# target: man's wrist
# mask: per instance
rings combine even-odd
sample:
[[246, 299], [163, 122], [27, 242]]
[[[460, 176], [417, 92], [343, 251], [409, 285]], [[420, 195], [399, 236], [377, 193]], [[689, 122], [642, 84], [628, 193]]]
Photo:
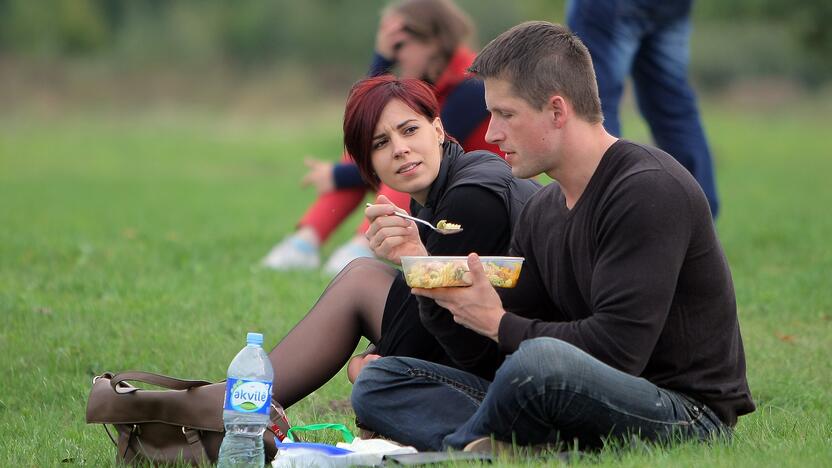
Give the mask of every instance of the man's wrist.
[[500, 325], [504, 316], [506, 315], [505, 309], [500, 309], [496, 322], [496, 327], [494, 327], [492, 332], [489, 337], [497, 343], [499, 344], [499, 335]]

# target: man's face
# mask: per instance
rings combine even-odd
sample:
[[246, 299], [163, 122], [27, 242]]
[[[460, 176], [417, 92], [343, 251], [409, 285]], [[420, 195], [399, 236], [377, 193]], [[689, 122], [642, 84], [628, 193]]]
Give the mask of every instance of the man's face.
[[544, 109], [538, 110], [513, 92], [510, 81], [494, 78], [484, 79], [486, 104], [491, 116], [489, 126], [485, 138], [487, 142], [498, 145], [506, 155], [506, 160], [512, 167], [512, 172], [516, 177], [529, 178], [551, 170], [554, 142], [552, 114]]

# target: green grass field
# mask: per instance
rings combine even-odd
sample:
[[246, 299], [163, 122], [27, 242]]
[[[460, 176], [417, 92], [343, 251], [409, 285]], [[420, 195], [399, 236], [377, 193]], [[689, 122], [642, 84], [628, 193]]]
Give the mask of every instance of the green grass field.
[[[254, 122], [164, 115], [129, 118], [100, 115], [76, 119], [0, 117], [0, 311], [4, 322], [0, 334], [0, 466], [111, 465], [115, 451], [101, 428], [84, 423], [85, 405], [92, 377], [106, 370], [140, 369], [183, 377], [219, 380], [250, 329], [264, 332], [269, 350], [316, 300], [328, 281], [318, 274], [282, 274], [258, 269], [256, 263], [272, 244], [289, 231], [314, 194], [297, 188], [303, 154], [336, 155], [339, 148], [339, 116], [335, 112], [324, 117]], [[759, 410], [741, 419], [732, 444], [707, 446], [696, 444], [606, 451], [578, 463], [636, 466], [829, 466], [832, 462], [832, 246], [832, 152], [827, 117], [799, 108], [753, 113], [708, 106], [706, 115], [724, 208], [717, 226], [733, 270], [751, 388]], [[329, 401], [348, 397], [349, 386], [342, 372], [323, 388], [288, 411], [294, 423], [343, 422], [352, 425], [352, 415], [328, 408]], [[644, 128], [634, 123], [628, 137], [645, 140]], [[355, 223], [336, 234], [345, 240]], [[297, 349], [296, 359], [303, 359], [307, 350]]]

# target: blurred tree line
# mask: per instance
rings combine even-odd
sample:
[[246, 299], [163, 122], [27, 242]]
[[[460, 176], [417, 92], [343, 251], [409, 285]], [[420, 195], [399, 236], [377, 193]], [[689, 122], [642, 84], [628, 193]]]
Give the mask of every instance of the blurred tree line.
[[[189, 66], [224, 64], [243, 71], [264, 66], [307, 66], [320, 73], [353, 78], [362, 73], [369, 60], [379, 14], [386, 2], [377, 0], [0, 0], [0, 55], [22, 60], [102, 60], [127, 69], [166, 65]], [[832, 2], [819, 0], [700, 0], [696, 3], [692, 71], [694, 78], [706, 86], [717, 87], [738, 79], [759, 76], [781, 76], [814, 86], [832, 77]], [[524, 0], [513, 2], [498, 0], [457, 0], [472, 15], [479, 29], [479, 46], [512, 25], [529, 18], [563, 22], [565, 0]]]

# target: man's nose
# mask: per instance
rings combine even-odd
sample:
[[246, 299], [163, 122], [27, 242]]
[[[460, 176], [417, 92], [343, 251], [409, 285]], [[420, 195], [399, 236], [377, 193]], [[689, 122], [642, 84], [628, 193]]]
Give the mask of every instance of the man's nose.
[[493, 117], [489, 122], [489, 124], [485, 136], [485, 141], [490, 144], [497, 144], [504, 140], [504, 134], [498, 127], [495, 123]]

